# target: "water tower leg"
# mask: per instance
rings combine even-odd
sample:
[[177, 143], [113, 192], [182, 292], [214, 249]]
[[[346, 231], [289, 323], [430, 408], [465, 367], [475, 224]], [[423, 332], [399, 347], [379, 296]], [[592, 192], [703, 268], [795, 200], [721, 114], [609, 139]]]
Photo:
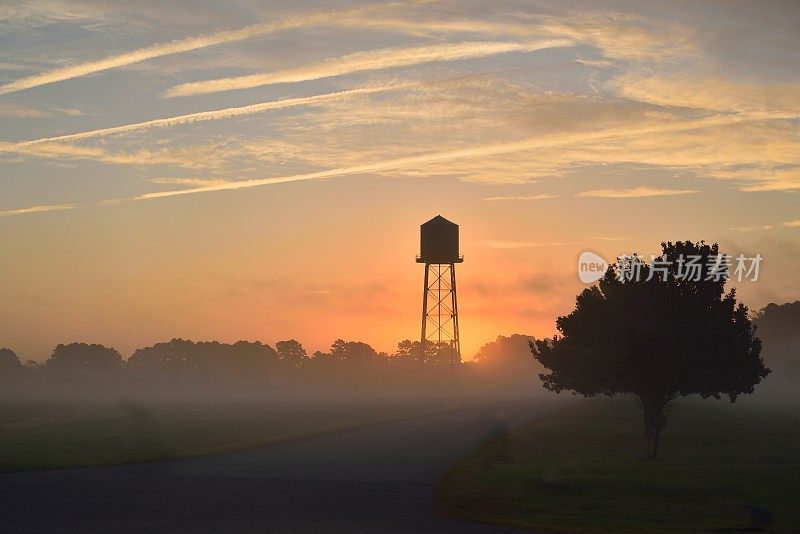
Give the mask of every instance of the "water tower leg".
[[425, 268], [423, 291], [422, 308], [422, 322], [420, 344], [420, 363], [424, 365], [426, 342], [427, 312], [428, 290], [430, 264], [426, 263]]
[[450, 263], [451, 283], [452, 307], [453, 335], [454, 347], [458, 355], [458, 359], [461, 360], [460, 342], [459, 325], [458, 320], [457, 299], [455, 265]]

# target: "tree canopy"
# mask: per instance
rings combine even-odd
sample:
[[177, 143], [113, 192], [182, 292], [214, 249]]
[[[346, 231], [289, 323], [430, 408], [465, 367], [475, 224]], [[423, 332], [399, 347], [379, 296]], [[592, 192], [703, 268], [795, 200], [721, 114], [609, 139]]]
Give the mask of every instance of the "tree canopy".
[[13, 350], [6, 348], [0, 348], [0, 380], [6, 377], [14, 376], [22, 370], [22, 365], [17, 355]]
[[214, 341], [210, 342], [196, 342], [180, 339], [173, 340], [136, 350], [127, 363], [129, 370], [142, 372], [193, 375], [207, 378], [224, 379], [248, 378], [266, 373], [269, 369], [277, 365], [278, 355], [272, 347], [258, 342], [238, 341], [232, 344], [227, 344]]
[[99, 378], [111, 375], [121, 370], [124, 366], [124, 362], [119, 352], [114, 349], [99, 344], [71, 343], [66, 345], [60, 344], [55, 347], [50, 357], [45, 363], [44, 368], [48, 373], [64, 376], [87, 377], [91, 376]]
[[[560, 334], [551, 341], [540, 341], [535, 344], [534, 356], [548, 371], [540, 375], [545, 388], [557, 392], [568, 390], [587, 396], [626, 393], [636, 395], [642, 409], [645, 434], [649, 441], [648, 456], [657, 457], [659, 434], [666, 424], [671, 401], [678, 396], [697, 394], [704, 398], [726, 396], [733, 402], [742, 394], [752, 393], [755, 387], [769, 372], [761, 357], [761, 343], [750, 320], [747, 307], [737, 302], [735, 289], [725, 292], [727, 269], [720, 265], [718, 244], [679, 242], [662, 244], [662, 257], [648, 264], [635, 256], [610, 267], [598, 284], [584, 290], [576, 299], [576, 307], [569, 315], [558, 318], [556, 325]], [[620, 270], [640, 270], [639, 279], [626, 278]], [[686, 276], [688, 257], [700, 257], [693, 264], [692, 276]]]
[[276, 344], [276, 351], [279, 362], [280, 361], [292, 368], [300, 368], [308, 361], [308, 357], [306, 351], [298, 341], [293, 339], [289, 340], [279, 341]]

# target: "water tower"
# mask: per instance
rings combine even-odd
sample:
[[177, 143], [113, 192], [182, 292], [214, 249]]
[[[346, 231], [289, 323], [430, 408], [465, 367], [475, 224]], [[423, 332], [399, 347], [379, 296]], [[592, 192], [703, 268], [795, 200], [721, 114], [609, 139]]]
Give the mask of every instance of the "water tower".
[[459, 253], [459, 226], [438, 215], [432, 219], [421, 225], [421, 237], [420, 254], [416, 259], [417, 263], [424, 263], [425, 267], [422, 318], [421, 341], [424, 348], [425, 342], [446, 342], [457, 352], [460, 360], [460, 345], [457, 302], [455, 264], [463, 262], [463, 257]]

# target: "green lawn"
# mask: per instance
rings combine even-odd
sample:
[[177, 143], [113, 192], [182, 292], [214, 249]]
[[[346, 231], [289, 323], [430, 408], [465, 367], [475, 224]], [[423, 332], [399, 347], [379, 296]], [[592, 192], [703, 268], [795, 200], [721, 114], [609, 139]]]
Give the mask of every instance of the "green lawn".
[[139, 462], [238, 450], [273, 442], [287, 440], [396, 419], [443, 411], [454, 407], [440, 400], [304, 401], [171, 401], [147, 402], [126, 400], [88, 401], [28, 401], [1, 399], [0, 404], [0, 472]]
[[660, 461], [645, 460], [640, 415], [632, 398], [584, 400], [489, 443], [475, 455], [452, 466], [437, 489], [437, 507], [446, 516], [462, 520], [569, 532], [622, 531], [676, 532], [738, 529], [750, 527], [750, 506], [769, 510], [774, 517], [767, 531], [800, 532], [800, 410], [746, 399], [733, 405], [723, 401], [687, 399], [677, 402], [661, 440]]

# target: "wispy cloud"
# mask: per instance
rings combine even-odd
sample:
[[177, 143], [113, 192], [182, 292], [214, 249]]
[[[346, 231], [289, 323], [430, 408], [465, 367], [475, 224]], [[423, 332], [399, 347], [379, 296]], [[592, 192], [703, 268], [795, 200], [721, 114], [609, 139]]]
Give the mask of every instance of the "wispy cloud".
[[559, 198], [555, 196], [550, 194], [539, 194], [537, 195], [528, 195], [506, 196], [499, 196], [483, 198], [482, 200], [487, 201], [529, 201]]
[[67, 210], [76, 208], [77, 204], [62, 204], [58, 205], [42, 205], [4, 211], [0, 211], [0, 217], [19, 215], [52, 211]]
[[[587, 132], [570, 132], [527, 138], [519, 141], [475, 146], [462, 149], [443, 151], [332, 168], [320, 171], [257, 179], [233, 180], [176, 190], [147, 193], [139, 196], [125, 199], [115, 199], [114, 203], [135, 200], [145, 200], [209, 192], [242, 189], [300, 181], [316, 180], [351, 175], [377, 173], [407, 169], [418, 169], [429, 164], [478, 158], [529, 151], [572, 147], [601, 146], [606, 143], [648, 138], [654, 134], [663, 134], [699, 130], [703, 128], [737, 124], [751, 120], [751, 115], [736, 115], [708, 116], [700, 119], [659, 121], [648, 124], [618, 126]], [[181, 153], [140, 151], [134, 154], [106, 154], [96, 149], [56, 144], [41, 144], [36, 150], [45, 150], [48, 157], [62, 156], [76, 158], [80, 157], [97, 158], [114, 163], [167, 163], [171, 162], [190, 167], [193, 161], [204, 160], [194, 152], [208, 153], [204, 147], [196, 147], [189, 152]], [[640, 187], [631, 189], [588, 191], [578, 195], [626, 198], [641, 196], [655, 196], [696, 193], [692, 190], [666, 190]]]
[[498, 240], [491, 240], [482, 242], [482, 245], [488, 248], [501, 249], [515, 249], [541, 247], [562, 246], [581, 244], [581, 242], [554, 242], [550, 243], [542, 242], [512, 241]]
[[[655, 132], [678, 131], [697, 128], [707, 123], [720, 124], [720, 118], [711, 118], [687, 121], [678, 121], [667, 124], [648, 125], [641, 127], [612, 128], [591, 132], [572, 133], [565, 135], [555, 135], [548, 138], [530, 138], [515, 142], [479, 146], [462, 149], [424, 154], [314, 172], [281, 177], [233, 181], [218, 185], [171, 191], [148, 193], [134, 199], [140, 200], [216, 191], [242, 189], [298, 181], [316, 180], [348, 175], [363, 174], [408, 168], [428, 163], [505, 154], [534, 149], [555, 147], [623, 137], [639, 136]], [[737, 118], [726, 117], [721, 122], [738, 122]], [[658, 191], [646, 188], [638, 188], [624, 192], [637, 190]]]
[[[407, 19], [378, 15], [366, 17], [341, 17], [333, 23], [343, 27], [368, 28], [399, 32], [413, 36], [435, 36], [459, 34], [475, 34], [510, 37], [521, 39], [540, 38], [563, 38], [597, 47], [608, 59], [643, 60], [661, 59], [696, 52], [691, 29], [672, 24], [665, 28], [662, 20], [659, 26], [648, 25], [640, 18], [613, 13], [604, 14], [569, 11], [557, 16], [527, 16], [521, 13], [508, 21], [496, 21], [473, 19], [441, 19], [427, 18]], [[610, 66], [611, 62], [586, 60], [595, 65]]]
[[719, 78], [708, 78], [679, 75], [669, 76], [643, 72], [632, 72], [613, 79], [606, 85], [623, 96], [640, 101], [662, 106], [695, 108], [709, 110], [732, 112], [764, 112], [783, 113], [788, 116], [800, 116], [800, 84], [747, 84]]
[[604, 241], [623, 241], [631, 239], [632, 236], [593, 236], [592, 239]]
[[90, 160], [113, 164], [130, 165], [172, 165], [188, 168], [201, 168], [206, 169], [218, 166], [226, 159], [227, 154], [216, 145], [182, 146], [178, 147], [158, 146], [127, 152], [120, 152], [110, 151], [102, 147], [53, 142], [47, 143], [37, 143], [21, 146], [17, 144], [0, 142], [0, 153], [13, 153], [31, 157], [50, 159], [58, 161], [67, 160]]
[[[685, 37], [674, 29], [669, 32], [655, 32], [653, 28], [637, 27], [631, 20], [621, 21], [608, 17], [570, 15], [564, 18], [542, 17], [535, 21], [497, 22], [478, 20], [412, 20], [386, 16], [388, 10], [408, 3], [395, 2], [365, 6], [349, 10], [323, 11], [288, 17], [276, 21], [227, 30], [156, 44], [90, 61], [83, 62], [25, 77], [0, 85], [0, 95], [16, 92], [126, 66], [161, 57], [188, 52], [212, 46], [246, 40], [282, 31], [311, 26], [327, 26], [358, 29], [375, 28], [384, 31], [394, 31], [414, 36], [470, 33], [504, 37], [529, 38], [537, 35], [572, 41], [589, 43], [600, 48], [610, 57], [633, 58], [651, 57], [655, 55], [674, 54], [686, 46]], [[671, 46], [662, 46], [668, 41]]]
[[7, 118], [25, 118], [29, 119], [38, 118], [45, 118], [52, 117], [52, 113], [29, 107], [4, 104], [0, 104], [0, 117]]
[[170, 127], [185, 124], [223, 119], [295, 107], [318, 104], [335, 100], [401, 89], [410, 84], [398, 84], [387, 86], [367, 87], [299, 98], [295, 98], [272, 101], [243, 106], [187, 114], [106, 128], [56, 136], [0, 145], [0, 151], [10, 151], [36, 144], [87, 139], [137, 131]]
[[658, 189], [642, 186], [628, 189], [609, 189], [586, 191], [576, 194], [576, 196], [581, 197], [616, 198], [634, 198], [647, 197], [670, 196], [692, 194], [697, 193], [700, 191], [692, 190]]
[[56, 111], [70, 117], [79, 117], [84, 115], [83, 111], [79, 109], [75, 108], [58, 108]]
[[290, 182], [314, 180], [357, 174], [364, 174], [408, 167], [429, 162], [510, 152], [518, 150], [530, 145], [531, 139], [517, 143], [491, 145], [452, 151], [433, 153], [381, 161], [372, 163], [280, 177], [231, 181], [215, 185], [180, 190], [149, 193], [134, 198], [134, 200], [141, 200], [207, 192], [242, 189]]
[[52, 118], [57, 113], [67, 116], [81, 116], [81, 111], [76, 109], [68, 108], [57, 108], [51, 111], [4, 103], [0, 105], [0, 117], [7, 118], [38, 119], [36, 118]]
[[[741, 190], [800, 190], [800, 143], [785, 113], [758, 112], [701, 114], [696, 111], [657, 109], [651, 105], [624, 99], [543, 92], [525, 83], [510, 82], [506, 79], [476, 79], [458, 86], [402, 92], [390, 99], [348, 100], [334, 101], [284, 128], [294, 143], [301, 142], [314, 161], [309, 163], [325, 167], [341, 166], [417, 152], [420, 146], [441, 146], [443, 150], [485, 142], [487, 131], [492, 137], [509, 140], [537, 136], [549, 140], [559, 136], [572, 146], [565, 150], [564, 145], [538, 146], [535, 155], [521, 151], [514, 155], [430, 163], [397, 172], [410, 177], [448, 176], [479, 183], [528, 183], [539, 179], [568, 176], [587, 166], [604, 165], [610, 170], [635, 165], [666, 169], [696, 178], [718, 178], [732, 181]], [[620, 136], [604, 138], [602, 143], [581, 141], [581, 134], [604, 129], [616, 129]], [[323, 150], [312, 150], [319, 136], [331, 134]], [[347, 136], [335, 135], [346, 127]]]
[[[227, 190], [234, 190], [300, 181], [316, 180], [349, 175], [376, 173], [391, 170], [414, 168], [424, 164], [513, 153], [528, 150], [552, 148], [615, 139], [637, 137], [655, 133], [675, 132], [694, 129], [709, 125], [734, 124], [746, 119], [740, 117], [725, 116], [631, 127], [609, 128], [591, 132], [583, 132], [530, 138], [514, 142], [478, 146], [462, 149], [438, 152], [385, 160], [357, 165], [329, 169], [321, 171], [277, 177], [231, 181], [213, 185], [170, 191], [146, 193], [130, 200], [143, 200]], [[630, 196], [631, 191], [642, 193], [660, 191], [665, 191], [643, 187], [631, 190], [606, 190], [618, 193], [624, 191]]]
[[738, 227], [733, 227], [729, 230], [740, 232], [746, 232], [759, 231], [771, 229], [774, 227], [771, 225], [754, 225], [756, 226]]
[[217, 179], [184, 177], [157, 177], [146, 180], [151, 183], [160, 184], [178, 185], [196, 187], [212, 186], [226, 183], [230, 180]]
[[783, 223], [782, 224], [783, 227], [792, 227], [790, 228], [800, 227], [800, 219], [797, 220], [787, 221]]
[[[721, 170], [714, 171], [714, 175], [721, 178], [748, 181], [757, 183], [742, 186], [740, 190], [750, 192], [789, 191], [800, 191], [800, 166], [795, 166], [788, 168], [776, 168], [773, 164], [761, 167], [729, 171]], [[790, 139], [783, 145], [794, 154], [794, 162], [789, 158], [784, 158], [786, 162], [800, 165], [800, 159], [795, 155], [800, 154], [797, 144]], [[773, 140], [780, 139], [773, 135]]]
[[0, 85], [0, 95], [11, 93], [121, 67], [160, 57], [187, 52], [211, 46], [253, 38], [271, 33], [336, 20], [337, 16], [359, 15], [378, 8], [384, 9], [397, 4], [384, 4], [350, 10], [329, 12], [319, 12], [288, 18], [274, 22], [258, 24], [236, 29], [196, 36], [141, 48], [132, 51], [114, 55], [99, 60], [85, 62], [26, 77]]
[[407, 48], [390, 48], [358, 52], [339, 57], [284, 70], [268, 73], [232, 77], [182, 84], [174, 87], [166, 92], [164, 96], [173, 97], [236, 90], [281, 83], [292, 83], [350, 74], [363, 71], [393, 68], [433, 62], [461, 60], [484, 57], [513, 52], [529, 52], [549, 48], [572, 45], [573, 41], [562, 39], [555, 39], [528, 43], [506, 42], [467, 42]]

